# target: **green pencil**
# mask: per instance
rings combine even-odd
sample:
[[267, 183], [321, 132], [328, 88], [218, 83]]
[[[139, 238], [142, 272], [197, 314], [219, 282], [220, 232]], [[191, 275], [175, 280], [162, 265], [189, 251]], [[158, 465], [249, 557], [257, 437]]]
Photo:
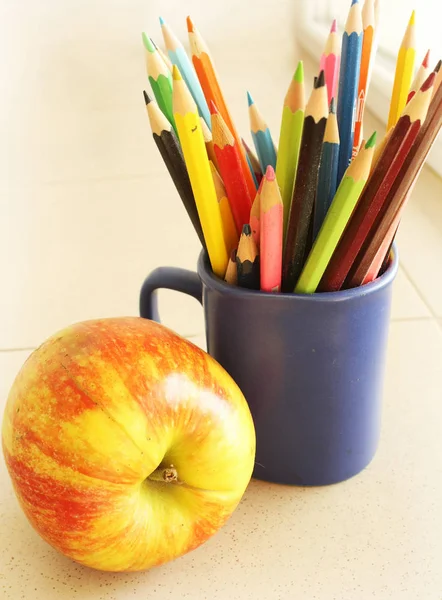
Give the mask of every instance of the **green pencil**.
[[359, 198], [370, 173], [376, 137], [374, 132], [363, 149], [359, 153], [347, 169], [342, 180], [305, 264], [295, 288], [295, 293], [302, 293], [309, 294], [315, 292], [319, 284], [332, 255], [337, 246]]
[[276, 177], [280, 189], [283, 202], [284, 212], [284, 221], [283, 228], [285, 240], [287, 226], [295, 179], [298, 161], [304, 121], [305, 103], [304, 76], [303, 64], [300, 60], [286, 95], [284, 102], [276, 167]]
[[172, 76], [170, 70], [164, 61], [153, 43], [144, 32], [142, 35], [143, 42], [146, 49], [146, 59], [148, 76], [154, 95], [159, 107], [173, 127], [177, 135], [177, 131], [173, 114], [172, 97]]

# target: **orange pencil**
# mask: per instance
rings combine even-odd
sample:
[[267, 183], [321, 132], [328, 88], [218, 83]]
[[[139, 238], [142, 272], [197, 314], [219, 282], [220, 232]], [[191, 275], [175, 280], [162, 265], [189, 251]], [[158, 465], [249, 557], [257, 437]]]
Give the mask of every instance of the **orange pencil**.
[[281, 288], [282, 270], [283, 219], [283, 205], [279, 187], [276, 180], [274, 169], [268, 165], [263, 181], [260, 202], [260, 225], [261, 229], [260, 238], [260, 279], [261, 290], [267, 292], [279, 292]]
[[366, 0], [362, 9], [363, 29], [363, 39], [359, 79], [357, 105], [353, 149], [353, 158], [355, 157], [361, 144], [364, 112], [369, 83], [369, 76], [371, 72], [371, 65], [374, 59], [375, 14], [374, 9], [374, 0]]
[[219, 167], [219, 171], [224, 183], [226, 189], [237, 230], [238, 235], [240, 235], [244, 224], [249, 224], [250, 212], [252, 204], [252, 197], [249, 192], [241, 165], [241, 159], [239, 149], [242, 148], [242, 144], [238, 144], [212, 101], [209, 106], [211, 112], [213, 144]]
[[218, 163], [214, 149], [213, 142], [213, 137], [211, 132], [204, 119], [200, 116], [200, 121], [204, 139], [209, 160], [213, 163], [217, 170], [219, 172], [219, 167]]
[[189, 39], [192, 55], [192, 61], [208, 105], [213, 102], [234, 138], [240, 155], [243, 176], [246, 182], [250, 197], [254, 197], [257, 187], [255, 184], [241, 139], [236, 129], [224, 98], [218, 79], [208, 48], [200, 34], [194, 25], [190, 17], [187, 17], [187, 24], [189, 35]]

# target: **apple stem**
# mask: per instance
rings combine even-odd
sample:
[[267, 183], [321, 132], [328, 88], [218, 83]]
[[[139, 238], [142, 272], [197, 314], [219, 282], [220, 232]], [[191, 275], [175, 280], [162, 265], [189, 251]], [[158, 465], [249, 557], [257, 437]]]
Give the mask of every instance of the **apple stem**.
[[161, 466], [159, 467], [149, 475], [148, 479], [155, 481], [166, 483], [173, 483], [178, 481], [178, 474], [176, 470], [172, 464], [170, 467], [165, 467]]

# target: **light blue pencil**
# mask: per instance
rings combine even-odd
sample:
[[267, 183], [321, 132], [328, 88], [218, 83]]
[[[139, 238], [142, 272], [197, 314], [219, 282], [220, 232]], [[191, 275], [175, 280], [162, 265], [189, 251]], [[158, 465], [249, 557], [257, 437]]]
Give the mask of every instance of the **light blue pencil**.
[[313, 241], [316, 239], [329, 208], [334, 198], [337, 188], [337, 181], [338, 165], [340, 142], [336, 114], [334, 97], [332, 99], [330, 105], [329, 115], [326, 126], [324, 136], [318, 180], [317, 192], [315, 201], [313, 231]]
[[337, 113], [337, 117], [340, 136], [340, 148], [338, 170], [338, 186], [350, 163], [352, 155], [353, 142], [359, 79], [363, 36], [363, 23], [359, 0], [352, 0], [352, 4], [350, 9], [342, 39], [341, 61]]
[[252, 136], [262, 171], [264, 174], [269, 166], [276, 170], [276, 163], [277, 155], [274, 143], [273, 142], [269, 128], [257, 108], [249, 92], [247, 92], [249, 111], [250, 124]]
[[160, 22], [163, 36], [168, 55], [172, 63], [177, 66], [198, 108], [199, 113], [211, 131], [211, 118], [209, 109], [201, 86], [191, 61], [182, 45], [162, 18], [160, 16]]

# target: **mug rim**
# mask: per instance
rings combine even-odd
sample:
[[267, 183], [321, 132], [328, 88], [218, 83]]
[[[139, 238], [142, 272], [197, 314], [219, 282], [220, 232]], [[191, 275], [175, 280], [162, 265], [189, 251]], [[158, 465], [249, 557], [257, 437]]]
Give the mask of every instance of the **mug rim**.
[[341, 290], [329, 292], [317, 292], [310, 294], [291, 293], [287, 292], [274, 293], [270, 293], [259, 290], [251, 290], [239, 287], [229, 284], [215, 275], [209, 265], [209, 261], [205, 250], [202, 250], [198, 258], [197, 269], [198, 274], [202, 282], [206, 285], [222, 293], [228, 293], [243, 297], [266, 297], [273, 300], [280, 299], [295, 298], [298, 300], [307, 300], [310, 302], [323, 302], [342, 301], [349, 300], [375, 293], [391, 284], [397, 274], [399, 262], [398, 252], [396, 243], [393, 243], [391, 251], [389, 264], [385, 272], [379, 277], [367, 284], [346, 290]]

